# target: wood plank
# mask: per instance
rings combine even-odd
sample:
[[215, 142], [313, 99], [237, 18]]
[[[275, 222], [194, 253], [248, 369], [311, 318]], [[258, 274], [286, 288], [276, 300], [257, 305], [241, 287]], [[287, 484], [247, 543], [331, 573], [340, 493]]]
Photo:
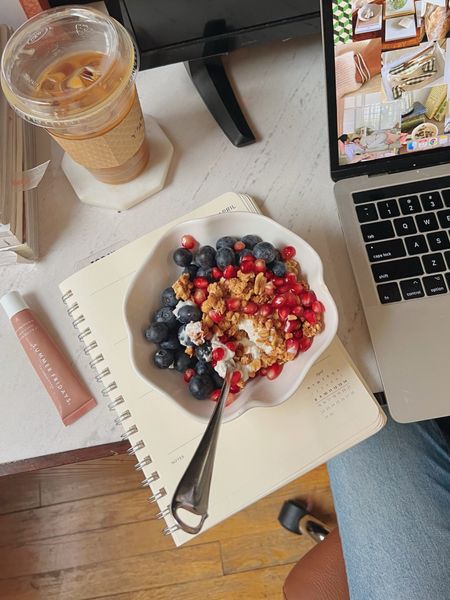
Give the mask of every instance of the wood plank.
[[191, 583], [187, 583], [162, 587], [156, 589], [125, 593], [114, 596], [103, 596], [95, 598], [95, 600], [141, 600], [201, 600], [205, 599], [212, 600], [282, 600], [282, 584], [293, 565], [280, 566], [243, 573], [223, 576]]
[[135, 470], [136, 458], [128, 455], [122, 455], [99, 460], [95, 460], [43, 470], [34, 475], [39, 478], [41, 489], [41, 502], [42, 506], [119, 492], [136, 489], [144, 477], [140, 472]]
[[32, 477], [25, 475], [15, 475], [0, 478], [0, 514], [2, 514], [34, 508], [40, 505], [39, 481]]
[[128, 441], [121, 441], [84, 448], [27, 459], [0, 464], [0, 477], [2, 476], [33, 471], [41, 469], [54, 467], [60, 465], [69, 464], [92, 459], [99, 459], [103, 457], [111, 456], [125, 453], [130, 447]]
[[[32, 576], [3, 580], [0, 587], [0, 599], [31, 600], [87, 600], [100, 596], [110, 597], [115, 594], [151, 589], [165, 585], [169, 582], [176, 584], [204, 580], [222, 575], [220, 548], [218, 542], [189, 548], [182, 548], [158, 552], [142, 556], [100, 563], [93, 563], [84, 567], [51, 572]], [[146, 597], [153, 598], [153, 592]]]
[[154, 517], [156, 511], [155, 507], [147, 502], [149, 491], [142, 489], [112, 495], [86, 499], [4, 515], [0, 520], [0, 547], [24, 544], [37, 540], [114, 526], [121, 524], [148, 520]]

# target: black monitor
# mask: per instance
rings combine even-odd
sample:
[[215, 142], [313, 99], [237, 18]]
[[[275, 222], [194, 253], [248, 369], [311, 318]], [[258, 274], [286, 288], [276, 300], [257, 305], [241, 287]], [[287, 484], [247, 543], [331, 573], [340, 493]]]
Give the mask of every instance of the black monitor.
[[[106, 5], [111, 15], [124, 24], [134, 38], [140, 57], [140, 69], [146, 69], [183, 61], [193, 82], [210, 111], [231, 141], [239, 147], [251, 143], [255, 139], [241, 111], [223, 67], [221, 55], [242, 47], [279, 40], [285, 40], [302, 35], [320, 31], [320, 0], [106, 0]], [[50, 0], [50, 5], [70, 4], [65, 0]]]

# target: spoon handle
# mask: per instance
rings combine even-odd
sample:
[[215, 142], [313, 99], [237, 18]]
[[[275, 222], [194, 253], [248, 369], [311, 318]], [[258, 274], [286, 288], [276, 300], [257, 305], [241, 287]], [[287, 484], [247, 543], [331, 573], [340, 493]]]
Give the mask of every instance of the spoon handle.
[[[176, 489], [171, 504], [171, 511], [174, 518], [182, 530], [191, 534], [199, 533], [208, 515], [208, 508], [210, 488], [217, 442], [224, 406], [229, 393], [231, 383], [232, 369], [228, 366], [219, 399], [198, 447]], [[200, 521], [195, 527], [184, 522], [177, 511], [181, 508], [200, 517]]]

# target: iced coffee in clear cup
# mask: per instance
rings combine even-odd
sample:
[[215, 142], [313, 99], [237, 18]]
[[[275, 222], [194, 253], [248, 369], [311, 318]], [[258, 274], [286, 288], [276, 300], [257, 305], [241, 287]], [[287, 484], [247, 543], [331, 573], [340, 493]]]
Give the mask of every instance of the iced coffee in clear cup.
[[46, 129], [73, 160], [87, 168], [99, 181], [112, 184], [124, 183], [133, 179], [141, 173], [147, 165], [149, 154], [143, 117], [135, 86], [137, 59], [133, 43], [127, 31], [114, 19], [95, 10], [76, 6], [45, 11], [24, 23], [10, 38], [3, 53], [1, 68], [1, 84], [9, 103], [23, 118]]

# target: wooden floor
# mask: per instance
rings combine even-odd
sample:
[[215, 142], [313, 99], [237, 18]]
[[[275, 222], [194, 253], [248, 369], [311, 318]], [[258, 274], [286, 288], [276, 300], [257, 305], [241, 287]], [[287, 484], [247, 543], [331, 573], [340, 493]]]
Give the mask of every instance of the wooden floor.
[[134, 460], [124, 455], [26, 474], [0, 478], [0, 600], [85, 600], [110, 598], [116, 600], [280, 600], [283, 581], [291, 567], [312, 545], [310, 541], [286, 532], [277, 522], [277, 515], [284, 500], [297, 497], [308, 501], [314, 513], [330, 525], [336, 524], [326, 470], [322, 467], [295, 481], [178, 549], [170, 539], [161, 535], [162, 523], [154, 518], [155, 507], [147, 502], [149, 492], [138, 487], [141, 478], [133, 468]]

